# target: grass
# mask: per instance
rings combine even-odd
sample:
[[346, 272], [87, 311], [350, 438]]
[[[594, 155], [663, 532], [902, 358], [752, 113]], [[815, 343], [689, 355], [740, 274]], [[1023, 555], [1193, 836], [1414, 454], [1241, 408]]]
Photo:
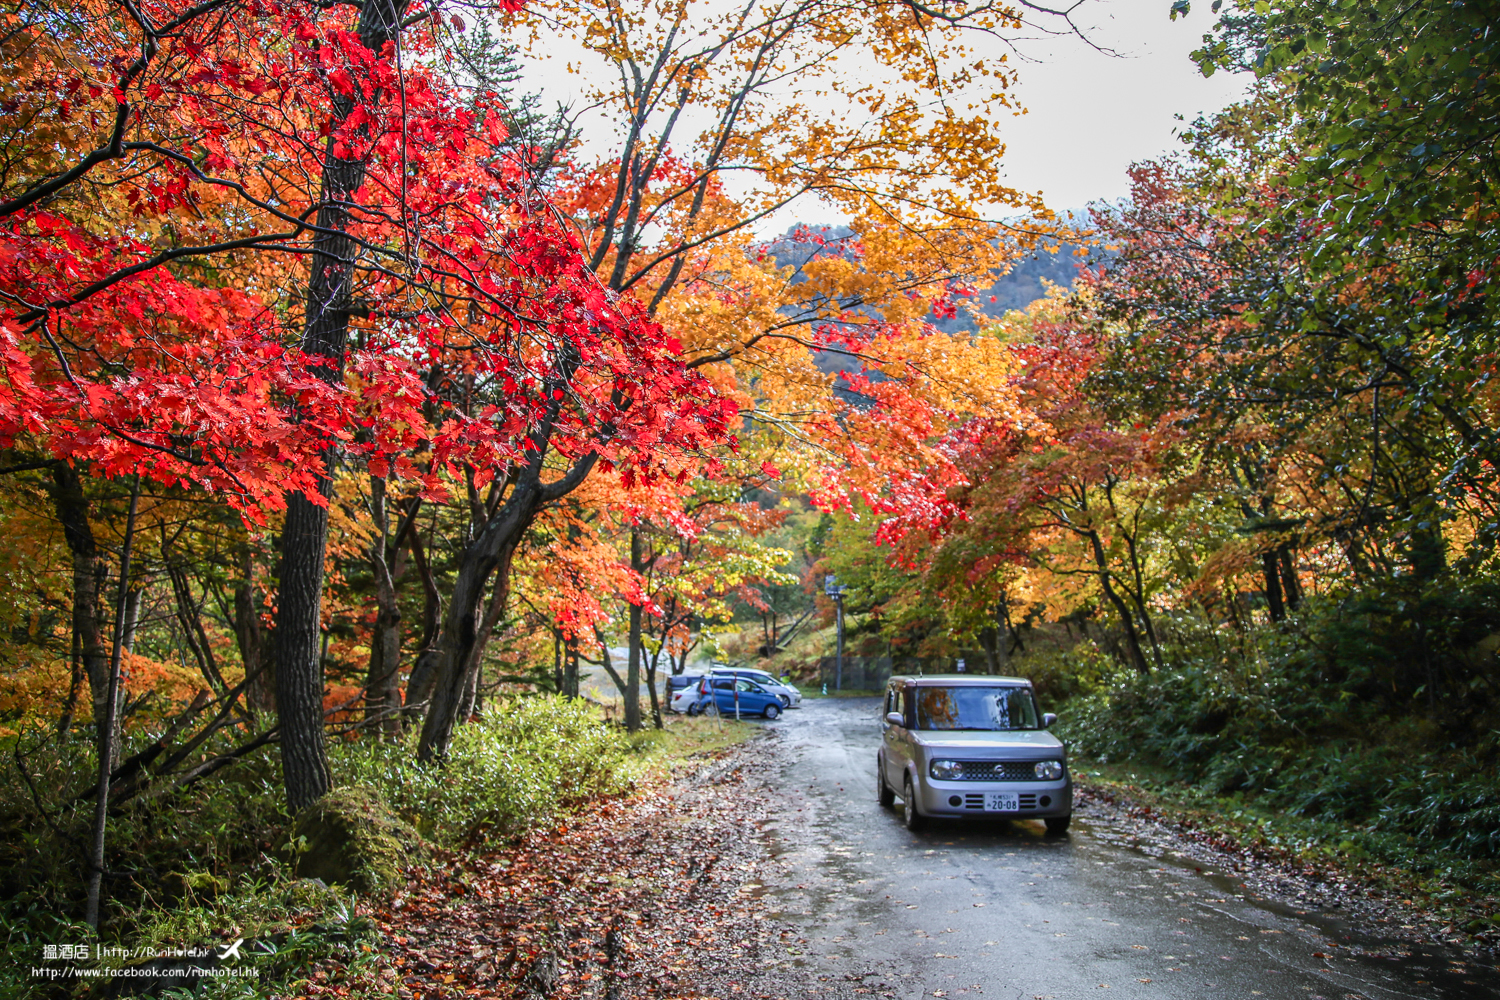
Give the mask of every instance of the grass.
[[763, 730], [755, 723], [728, 719], [717, 720], [712, 717], [664, 714], [664, 729], [645, 729], [631, 738], [632, 746], [647, 757], [647, 767], [670, 770], [672, 765], [689, 758], [716, 754], [746, 741]]
[[813, 685], [799, 686], [806, 699], [829, 698], [862, 698], [877, 697], [883, 694], [884, 690], [846, 688], [839, 690], [829, 689], [826, 695], [822, 693], [821, 687]]

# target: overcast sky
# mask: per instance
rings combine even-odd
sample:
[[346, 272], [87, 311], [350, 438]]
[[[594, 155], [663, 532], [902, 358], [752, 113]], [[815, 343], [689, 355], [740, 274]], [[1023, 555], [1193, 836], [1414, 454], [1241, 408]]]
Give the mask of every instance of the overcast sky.
[[[1126, 169], [1131, 162], [1161, 154], [1176, 147], [1174, 131], [1201, 112], [1224, 108], [1242, 95], [1248, 81], [1222, 73], [1205, 80], [1188, 57], [1214, 19], [1205, 0], [1187, 18], [1169, 19], [1170, 0], [1084, 0], [1075, 11], [1075, 21], [1089, 39], [1025, 30], [1016, 41], [1023, 59], [1012, 53], [1021, 78], [1014, 95], [1030, 113], [999, 122], [1007, 148], [1001, 163], [1007, 181], [1018, 190], [1042, 192], [1053, 210], [1083, 209], [1092, 200], [1117, 198], [1128, 192]], [[584, 80], [564, 68], [582, 52], [576, 45], [556, 38], [527, 58], [527, 84], [543, 91], [547, 98], [575, 104]], [[827, 205], [795, 203], [756, 227], [761, 236], [777, 235], [796, 222], [841, 223]], [[612, 142], [615, 130], [584, 113], [584, 149]], [[592, 72], [614, 73], [613, 69], [595, 61]], [[997, 39], [994, 55], [1007, 51]]]
[[1094, 43], [1119, 54], [1106, 56], [1075, 37], [1025, 42], [1024, 52], [1038, 61], [1019, 63], [1021, 77], [1016, 96], [1030, 113], [1002, 124], [1008, 148], [1002, 161], [1007, 179], [1020, 190], [1041, 190], [1053, 209], [1083, 208], [1090, 200], [1117, 198], [1127, 192], [1126, 169], [1130, 163], [1177, 147], [1173, 132], [1184, 124], [1173, 116], [1180, 114], [1189, 122], [1199, 113], [1223, 108], [1243, 95], [1248, 79], [1221, 73], [1205, 80], [1188, 57], [1214, 20], [1206, 2], [1197, 3], [1191, 16], [1169, 20], [1170, 0], [1089, 0], [1078, 10], [1078, 20]]

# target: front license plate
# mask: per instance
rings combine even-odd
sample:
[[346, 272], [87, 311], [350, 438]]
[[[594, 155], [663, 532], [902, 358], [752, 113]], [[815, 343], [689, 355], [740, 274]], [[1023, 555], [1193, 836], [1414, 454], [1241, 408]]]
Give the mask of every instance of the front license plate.
[[1019, 811], [1019, 798], [1018, 793], [986, 793], [985, 807], [987, 811], [1012, 812]]

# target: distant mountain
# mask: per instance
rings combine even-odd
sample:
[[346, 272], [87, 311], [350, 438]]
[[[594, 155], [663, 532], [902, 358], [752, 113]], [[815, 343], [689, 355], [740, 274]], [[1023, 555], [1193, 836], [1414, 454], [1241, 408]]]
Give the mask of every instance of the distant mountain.
[[[1074, 245], [1063, 245], [1055, 252], [1038, 251], [1022, 258], [992, 284], [969, 300], [984, 316], [998, 319], [1008, 311], [1021, 309], [1046, 295], [1049, 283], [1072, 289], [1081, 266], [1099, 263], [1100, 251], [1093, 251], [1086, 257], [1076, 256]], [[798, 268], [814, 256], [844, 253], [837, 243], [857, 235], [845, 226], [794, 226], [782, 237], [768, 243], [766, 248], [780, 266]], [[957, 316], [945, 319], [928, 316], [933, 326], [947, 333], [974, 332], [980, 324], [972, 316], [962, 310]], [[860, 364], [853, 359], [835, 352], [818, 351], [818, 367], [826, 372], [856, 370]], [[815, 231], [824, 243], [795, 238], [797, 232], [806, 230]], [[803, 274], [794, 274], [792, 284], [807, 280]]]
[[[1086, 257], [1077, 256], [1075, 245], [1064, 244], [1054, 253], [1038, 251], [1020, 259], [1004, 274], [972, 300], [986, 316], [998, 318], [1010, 310], [1021, 309], [1047, 294], [1048, 283], [1072, 289], [1080, 267], [1086, 264], [1097, 264], [1103, 254], [1095, 249]], [[841, 253], [837, 242], [856, 236], [852, 229], [844, 226], [799, 226], [791, 227], [784, 236], [769, 243], [767, 249], [781, 267], [799, 267], [815, 256]], [[947, 320], [930, 319], [934, 326], [947, 332], [975, 329], [975, 323], [967, 315]], [[826, 242], [822, 244], [794, 238], [799, 229], [815, 232]], [[805, 276], [797, 274], [791, 279], [794, 284], [805, 280]]]
[[[1054, 253], [1038, 251], [1020, 260], [988, 288], [981, 291], [969, 301], [977, 305], [985, 316], [999, 318], [1009, 311], [1022, 309], [1047, 294], [1048, 283], [1071, 289], [1076, 281], [1080, 267], [1086, 264], [1097, 265], [1100, 255], [1097, 250], [1084, 257], [1075, 255], [1076, 245], [1063, 245]], [[928, 319], [935, 327], [949, 333], [975, 330], [977, 325], [972, 317], [962, 312], [952, 319]]]

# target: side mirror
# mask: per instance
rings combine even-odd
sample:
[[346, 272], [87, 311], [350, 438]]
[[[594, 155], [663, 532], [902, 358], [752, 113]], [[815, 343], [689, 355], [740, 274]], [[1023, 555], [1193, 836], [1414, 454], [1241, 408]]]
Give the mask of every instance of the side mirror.
[[895, 712], [890, 712], [885, 715], [885, 721], [889, 724], [899, 726], [905, 726], [905, 721], [904, 717], [901, 713]]
[[1043, 729], [1049, 729], [1056, 723], [1058, 716], [1054, 713], [1043, 713], [1042, 721], [1043, 721]]

